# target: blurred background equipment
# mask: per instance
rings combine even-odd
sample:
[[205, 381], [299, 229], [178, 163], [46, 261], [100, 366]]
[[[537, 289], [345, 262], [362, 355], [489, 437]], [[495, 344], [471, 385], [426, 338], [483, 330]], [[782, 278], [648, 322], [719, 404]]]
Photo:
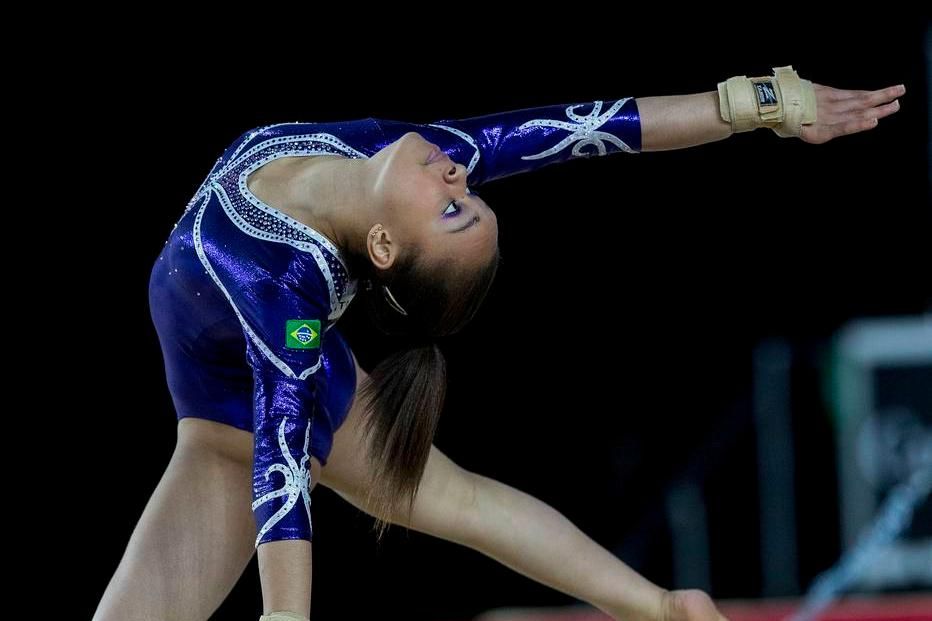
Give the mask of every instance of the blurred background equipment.
[[[918, 317], [864, 319], [851, 322], [840, 332], [835, 351], [833, 398], [835, 405], [842, 536], [845, 550], [850, 551], [878, 511], [878, 506], [894, 487], [907, 482], [918, 473], [932, 470], [932, 314]], [[884, 544], [875, 551], [872, 561], [856, 579], [861, 588], [932, 588], [932, 502], [918, 497], [911, 525], [905, 525], [902, 537]]]

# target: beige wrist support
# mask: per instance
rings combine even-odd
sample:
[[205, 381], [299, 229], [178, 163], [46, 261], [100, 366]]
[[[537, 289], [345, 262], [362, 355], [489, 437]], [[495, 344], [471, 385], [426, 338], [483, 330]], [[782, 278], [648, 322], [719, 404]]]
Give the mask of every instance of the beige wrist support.
[[734, 132], [750, 131], [759, 127], [769, 127], [781, 137], [799, 137], [802, 125], [816, 122], [816, 101], [812, 82], [800, 78], [792, 66], [774, 67], [774, 76], [748, 78], [744, 76], [735, 76], [718, 84], [720, 113], [723, 120], [730, 123]]
[[277, 611], [269, 614], [260, 616], [259, 621], [310, 621], [307, 617], [297, 613], [286, 611]]

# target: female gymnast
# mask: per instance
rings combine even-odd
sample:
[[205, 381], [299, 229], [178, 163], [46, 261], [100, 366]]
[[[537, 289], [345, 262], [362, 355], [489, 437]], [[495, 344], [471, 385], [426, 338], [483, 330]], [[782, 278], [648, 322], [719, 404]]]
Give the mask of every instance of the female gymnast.
[[[444, 399], [445, 363], [432, 338], [458, 332], [476, 312], [494, 277], [498, 263], [497, 216], [472, 189], [486, 182], [576, 158], [686, 148], [762, 127], [813, 144], [872, 128], [897, 109], [903, 85], [872, 91], [839, 90], [802, 80], [791, 67], [779, 67], [771, 77], [736, 76], [703, 93], [545, 106], [422, 125], [374, 118], [343, 122], [274, 124], [245, 131], [220, 156], [178, 220], [153, 266], [149, 286], [150, 311], [163, 352], [167, 380], [178, 419], [176, 448], [131, 537], [93, 618], [97, 621], [129, 621], [139, 619], [206, 620], [224, 600], [257, 550], [265, 621], [309, 619], [312, 576], [311, 490], [319, 481], [374, 518], [380, 536], [388, 524], [401, 525], [476, 549], [526, 576], [599, 607], [614, 618], [632, 621], [722, 621], [709, 595], [699, 590], [668, 591], [647, 581], [585, 535], [553, 508], [521, 491], [456, 465], [431, 443]], [[370, 305], [374, 321], [387, 333], [407, 335], [412, 348], [385, 359], [367, 375], [334, 325], [359, 289]]]

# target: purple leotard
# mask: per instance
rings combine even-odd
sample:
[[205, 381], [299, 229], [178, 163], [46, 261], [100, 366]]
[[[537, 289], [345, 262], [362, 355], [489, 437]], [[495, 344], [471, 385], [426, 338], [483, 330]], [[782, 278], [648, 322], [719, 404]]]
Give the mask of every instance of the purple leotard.
[[334, 433], [346, 418], [355, 390], [355, 366], [350, 350], [334, 325], [354, 296], [357, 284], [341, 251], [323, 235], [256, 198], [245, 185], [248, 175], [267, 162], [282, 156], [338, 155], [351, 158], [369, 157], [412, 130], [441, 147], [453, 160], [467, 166], [467, 184], [474, 185], [575, 158], [640, 150], [640, 120], [634, 98], [620, 100], [544, 106], [463, 119], [421, 124], [371, 118], [339, 122], [294, 122], [259, 127], [241, 134], [220, 156], [175, 225], [154, 264], [149, 283], [150, 312], [162, 347], [168, 384], [178, 419], [189, 416], [222, 422], [254, 433], [253, 507], [257, 528], [256, 546], [269, 540], [312, 539], [309, 484], [311, 455], [326, 465]]

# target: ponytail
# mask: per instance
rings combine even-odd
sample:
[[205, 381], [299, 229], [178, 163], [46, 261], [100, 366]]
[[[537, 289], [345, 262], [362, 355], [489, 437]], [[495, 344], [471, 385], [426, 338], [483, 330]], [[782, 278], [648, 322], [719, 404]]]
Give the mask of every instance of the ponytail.
[[388, 518], [403, 508], [409, 518], [428, 457], [444, 402], [446, 382], [446, 362], [438, 346], [433, 342], [395, 353], [382, 360], [373, 370], [364, 384], [359, 395], [369, 416], [365, 418], [365, 435], [369, 440], [369, 471], [372, 475], [368, 488], [367, 506], [372, 507], [376, 521], [377, 539], [381, 539], [389, 524]]
[[376, 519], [374, 529], [380, 542], [391, 518], [403, 511], [410, 517], [444, 403], [446, 388], [446, 361], [433, 338], [458, 332], [468, 323], [478, 310], [494, 279], [500, 261], [497, 249], [494, 258], [483, 268], [469, 272], [454, 269], [449, 262], [426, 268], [410, 256], [400, 259], [389, 273], [375, 273], [362, 284], [372, 320], [383, 333], [404, 337], [407, 347], [384, 358], [372, 371], [358, 393], [364, 412], [364, 432], [369, 448], [367, 458], [370, 474], [367, 503]]

